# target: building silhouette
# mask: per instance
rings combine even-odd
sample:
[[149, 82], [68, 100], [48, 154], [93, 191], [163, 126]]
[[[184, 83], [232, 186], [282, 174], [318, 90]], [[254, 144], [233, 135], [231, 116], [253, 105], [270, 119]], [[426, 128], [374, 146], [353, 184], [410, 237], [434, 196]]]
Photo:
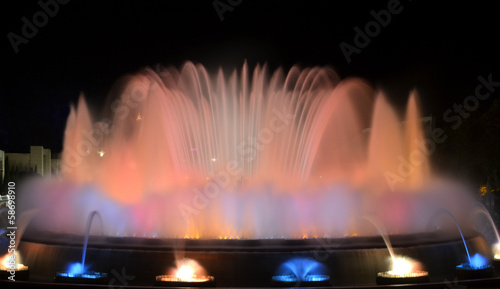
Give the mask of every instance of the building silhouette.
[[50, 177], [54, 171], [54, 173], [58, 172], [60, 164], [59, 164], [58, 160], [52, 160], [52, 153], [50, 149], [45, 148], [42, 146], [30, 146], [30, 153], [11, 153], [0, 150], [0, 174], [2, 183], [10, 180], [4, 180], [7, 171], [26, 172], [33, 172], [41, 176], [46, 176]]

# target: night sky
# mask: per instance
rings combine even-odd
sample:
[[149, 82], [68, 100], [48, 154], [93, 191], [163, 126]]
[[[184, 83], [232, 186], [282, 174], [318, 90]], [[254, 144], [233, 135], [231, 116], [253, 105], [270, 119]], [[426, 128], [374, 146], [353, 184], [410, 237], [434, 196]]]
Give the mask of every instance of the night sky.
[[[439, 123], [445, 111], [474, 93], [480, 75], [500, 81], [499, 12], [494, 6], [476, 1], [465, 4], [455, 1], [439, 5], [430, 1], [354, 1], [252, 1], [248, 0], [188, 1], [69, 1], [41, 0], [40, 3], [49, 3], [49, 15], [44, 18], [43, 8], [35, 1], [0, 1], [2, 26], [0, 96], [0, 148], [9, 152], [28, 152], [30, 145], [43, 145], [57, 152], [61, 150], [63, 131], [70, 104], [76, 102], [80, 93], [84, 93], [92, 109], [101, 111], [107, 94], [114, 82], [124, 74], [138, 72], [142, 67], [161, 65], [178, 67], [188, 60], [203, 64], [212, 72], [220, 66], [228, 72], [235, 68], [240, 69], [246, 58], [251, 69], [258, 63], [267, 63], [271, 71], [282, 65], [287, 70], [294, 64], [304, 67], [327, 65], [334, 68], [342, 78], [353, 76], [361, 77], [387, 93], [390, 100], [397, 107], [404, 108], [410, 90], [415, 88], [420, 92], [424, 115], [434, 115]], [[387, 10], [388, 6], [392, 7], [391, 19], [370, 37], [370, 42], [351, 55], [349, 64], [340, 47], [341, 43], [354, 46], [355, 26], [364, 31], [366, 24], [375, 19], [371, 11]], [[32, 24], [34, 15], [39, 25], [36, 31], [22, 31], [25, 24], [23, 17]], [[481, 102], [481, 108], [487, 107], [500, 93], [500, 86], [490, 99]], [[221, 9], [230, 8], [222, 14], [217, 12], [214, 3]]]

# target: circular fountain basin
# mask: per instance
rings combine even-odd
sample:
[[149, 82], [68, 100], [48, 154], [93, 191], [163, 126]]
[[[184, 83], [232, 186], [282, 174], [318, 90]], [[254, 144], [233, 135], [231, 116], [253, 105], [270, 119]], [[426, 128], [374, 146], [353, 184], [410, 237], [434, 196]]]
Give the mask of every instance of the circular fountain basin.
[[[217, 286], [228, 287], [253, 287], [270, 286], [277, 269], [282, 263], [292, 258], [310, 258], [322, 263], [328, 270], [329, 281], [332, 286], [376, 286], [377, 273], [389, 270], [390, 260], [388, 251], [380, 236], [306, 239], [225, 240], [213, 239], [207, 240], [90, 236], [86, 258], [91, 271], [107, 272], [111, 282], [125, 282], [129, 285], [146, 286], [154, 286], [157, 276], [167, 274], [168, 269], [174, 266], [176, 258], [191, 258], [200, 263], [210, 276], [214, 276], [217, 281]], [[422, 263], [429, 276], [430, 282], [442, 282], [455, 279], [455, 265], [462, 263], [466, 257], [463, 243], [458, 235], [441, 232], [389, 236], [396, 254], [410, 257]], [[80, 261], [82, 253], [83, 236], [42, 232], [30, 232], [24, 236], [19, 248], [24, 261], [30, 268], [30, 282], [52, 282], [57, 272], [64, 271], [70, 263]], [[487, 256], [491, 255], [490, 248], [485, 239], [474, 232], [466, 232], [466, 239], [469, 250]]]

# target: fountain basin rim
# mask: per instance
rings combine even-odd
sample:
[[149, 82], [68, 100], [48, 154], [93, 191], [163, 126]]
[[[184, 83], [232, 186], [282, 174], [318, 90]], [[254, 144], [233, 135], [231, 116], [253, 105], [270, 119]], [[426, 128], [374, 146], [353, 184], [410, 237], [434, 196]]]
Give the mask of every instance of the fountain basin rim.
[[[434, 282], [414, 284], [384, 285], [386, 286], [374, 285], [346, 286], [335, 286], [336, 289], [369, 289], [392, 288], [418, 288], [422, 289], [427, 288], [445, 288], [451, 284], [449, 280], [445, 282]], [[0, 287], [2, 288], [10, 286], [17, 288], [74, 288], [70, 284], [46, 282], [37, 282], [16, 280], [15, 282], [3, 280], [0, 280]], [[498, 286], [500, 283], [500, 277], [494, 277], [490, 278], [486, 278], [478, 280], [459, 280], [453, 281], [453, 285], [458, 286], [472, 287], [485, 286]], [[85, 285], [79, 283], [78, 288], [109, 289], [109, 284], [102, 285], [98, 284], [85, 286]], [[140, 288], [144, 289], [148, 288], [155, 289], [162, 288], [157, 286], [128, 286], [131, 288]], [[241, 288], [250, 288], [248, 287], [238, 287]]]
[[[180, 248], [190, 251], [244, 251], [275, 252], [297, 250], [302, 251], [315, 250], [319, 247], [340, 250], [387, 248], [381, 236], [371, 236], [328, 238], [296, 239], [183, 239], [124, 237], [96, 236], [89, 236], [88, 248], [136, 249], [149, 250], [176, 250]], [[396, 248], [423, 245], [461, 241], [460, 235], [447, 232], [435, 231], [423, 233], [417, 233], [402, 235], [390, 235], [392, 246]], [[84, 236], [79, 235], [55, 233], [46, 231], [26, 234], [22, 237], [22, 242], [38, 243], [48, 245], [82, 247]], [[481, 235], [477, 232], [470, 230], [465, 233], [464, 238], [470, 239]]]

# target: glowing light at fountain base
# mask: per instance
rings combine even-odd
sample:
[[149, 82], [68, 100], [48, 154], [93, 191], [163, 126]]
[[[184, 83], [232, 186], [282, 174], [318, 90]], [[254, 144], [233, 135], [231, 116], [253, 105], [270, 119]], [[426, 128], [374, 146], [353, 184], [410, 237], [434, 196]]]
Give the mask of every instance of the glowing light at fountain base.
[[215, 287], [215, 280], [213, 276], [206, 276], [206, 272], [200, 264], [194, 260], [188, 258], [184, 258], [184, 259], [177, 261], [177, 267], [171, 271], [172, 274], [156, 276], [155, 284], [156, 286], [179, 287]]
[[7, 254], [0, 259], [0, 276], [1, 280], [9, 280], [8, 278], [13, 275], [14, 280], [24, 280], [22, 281], [28, 280], [29, 276], [29, 268], [23, 264], [20, 263], [21, 261], [19, 256], [17, 252], [14, 254]]
[[26, 266], [23, 264], [14, 264], [13, 267], [8, 267], [0, 266], [0, 270], [5, 271], [11, 271], [9, 270], [17, 271], [21, 271], [28, 270], [28, 266]]
[[479, 254], [476, 254], [470, 258], [470, 262], [463, 263], [457, 266], [456, 267], [456, 275], [459, 280], [464, 280], [485, 278], [489, 278], [493, 276], [493, 266], [489, 265], [486, 258]]
[[307, 258], [293, 258], [283, 263], [278, 269], [276, 275], [272, 277], [271, 285], [277, 287], [307, 287], [330, 286], [330, 277], [324, 273], [326, 273], [326, 269], [323, 264], [314, 260]]
[[399, 256], [394, 256], [392, 259], [393, 266], [392, 270], [383, 272], [379, 272], [377, 275], [376, 282], [379, 285], [386, 285], [407, 284], [424, 283], [429, 282], [428, 272], [420, 270], [420, 263], [413, 260], [407, 257]]
[[77, 262], [78, 263], [71, 263], [67, 271], [61, 272], [57, 272], [55, 278], [54, 277], [55, 282], [60, 283], [85, 284], [107, 284], [109, 281], [108, 274], [106, 273], [91, 271], [83, 268], [82, 264]]

